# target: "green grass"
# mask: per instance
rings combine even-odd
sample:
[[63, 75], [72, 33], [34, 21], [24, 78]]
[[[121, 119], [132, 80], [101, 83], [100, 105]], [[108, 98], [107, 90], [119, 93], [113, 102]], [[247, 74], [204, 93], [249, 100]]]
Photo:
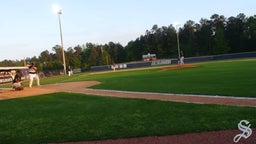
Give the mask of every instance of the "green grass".
[[[89, 96], [81, 94], [63, 93], [56, 93], [41, 96], [4, 100], [0, 100], [0, 143], [8, 144], [19, 143], [30, 144], [41, 143], [106, 139], [160, 135], [182, 134], [186, 133], [207, 131], [233, 129], [237, 129], [237, 123], [243, 119], [248, 120], [255, 128], [256, 120], [256, 108], [213, 105], [205, 105], [182, 103], [160, 101], [136, 99], [126, 99], [106, 97]], [[253, 58], [248, 60], [224, 61], [197, 64], [196, 68], [169, 70], [171, 71], [162, 71], [161, 68], [157, 68], [142, 70], [120, 71], [105, 73], [83, 73], [69, 76], [59, 76], [41, 79], [41, 85], [47, 84], [64, 82], [96, 80], [103, 83], [92, 88], [152, 92], [175, 93], [202, 94], [235, 96], [248, 97], [256, 97], [256, 89], [255, 91], [256, 80], [255, 76], [256, 70], [256, 62]], [[1, 85], [1, 87], [10, 87], [10, 85]]]
[[82, 94], [60, 93], [41, 95], [42, 96], [4, 100], [0, 101], [0, 143], [9, 144], [17, 143], [22, 144], [30, 144], [56, 142], [107, 139], [130, 137], [139, 137], [143, 136], [160, 135], [181, 134], [185, 133], [206, 131], [230, 129], [237, 129], [237, 125], [240, 120], [245, 119], [249, 121], [255, 128], [256, 120], [256, 113], [254, 108], [227, 106], [193, 104], [137, 99], [131, 99], [104, 97], [88, 96]]
[[[98, 89], [106, 89], [119, 90], [136, 91], [153, 92], [168, 93], [191, 94], [219, 95], [231, 96], [250, 97], [256, 97], [256, 89], [255, 91], [256, 79], [255, 75], [256, 73], [256, 59], [246, 59], [248, 60], [240, 59], [242, 60], [222, 61], [212, 62], [197, 64], [195, 68], [181, 69], [172, 70], [166, 71], [162, 71], [161, 68], [157, 68], [142, 70], [121, 71], [111, 72], [102, 74], [100, 73], [83, 73], [70, 76], [72, 77], [63, 76], [59, 76], [48, 78], [41, 79], [41, 84], [46, 84], [63, 82], [96, 80], [102, 82], [102, 84], [92, 87]], [[25, 83], [26, 87], [29, 84]]]
[[255, 88], [256, 84], [256, 62], [254, 58], [250, 60], [244, 61], [239, 60], [235, 61], [224, 61], [209, 63], [197, 64], [197, 67], [193, 68], [164, 71], [160, 69], [152, 69], [136, 71], [120, 72], [110, 73], [106, 74], [90, 75], [81, 75], [76, 78], [75, 77], [71, 80], [97, 80], [102, 82], [102, 85], [93, 86], [93, 88], [102, 89], [107, 89], [122, 90], [133, 91], [156, 92], [164, 93], [195, 94], [218, 95], [234, 96], [247, 97], [256, 97], [256, 92]]

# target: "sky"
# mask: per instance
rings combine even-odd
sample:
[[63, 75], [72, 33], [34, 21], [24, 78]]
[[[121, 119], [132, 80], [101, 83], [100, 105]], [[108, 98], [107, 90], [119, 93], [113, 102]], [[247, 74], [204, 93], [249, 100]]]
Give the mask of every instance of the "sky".
[[191, 20], [197, 23], [203, 18], [209, 19], [214, 14], [224, 15], [227, 19], [231, 16], [236, 16], [240, 13], [243, 13], [247, 16], [251, 16], [256, 15], [256, 0], [192, 0], [194, 1], [186, 0], [9, 0], [7, 1], [2, 1], [0, 7], [0, 61], [6, 60], [21, 60], [28, 57], [30, 58], [34, 56], [38, 57], [40, 53], [46, 50], [53, 53], [52, 48], [56, 45], [61, 45], [58, 16], [53, 10], [52, 5], [59, 5], [62, 11], [61, 20], [63, 43], [64, 49], [67, 50], [67, 48], [85, 44], [89, 42], [96, 44], [106, 44], [111, 41], [126, 46], [129, 41], [134, 40], [145, 34], [146, 30], [150, 30], [155, 24], [159, 27], [168, 26], [177, 22], [183, 25], [186, 21]]

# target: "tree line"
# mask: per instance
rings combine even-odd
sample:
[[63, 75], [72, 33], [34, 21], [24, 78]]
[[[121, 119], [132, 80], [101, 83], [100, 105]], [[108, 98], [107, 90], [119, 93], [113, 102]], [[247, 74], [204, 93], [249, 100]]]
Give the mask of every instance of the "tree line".
[[[144, 35], [142, 35], [135, 40], [130, 41], [125, 47], [119, 43], [109, 42], [108, 44], [100, 45], [91, 43], [87, 43], [83, 45], [78, 45], [72, 48], [72, 46], [65, 51], [66, 65], [75, 68], [80, 68], [83, 70], [88, 70], [91, 66], [110, 65], [118, 63], [142, 60], [142, 55], [150, 53], [152, 54], [156, 54], [158, 59], [171, 58], [178, 58], [177, 44], [177, 36], [179, 39], [180, 50], [181, 49], [186, 57], [211, 55], [256, 51], [256, 15], [247, 17], [242, 12], [235, 17], [233, 16], [226, 19], [223, 15], [213, 14], [209, 19], [203, 18], [197, 23], [189, 19], [183, 26], [179, 27], [172, 25], [159, 27], [158, 25], [154, 25], [150, 30], [146, 30]], [[26, 58], [26, 60], [5, 60], [0, 62], [0, 66], [19, 66], [23, 65], [24, 61], [30, 61], [35, 62], [40, 66], [39, 70], [44, 71], [63, 70], [62, 52], [62, 48], [59, 44], [52, 48], [52, 53], [45, 49], [38, 57]]]

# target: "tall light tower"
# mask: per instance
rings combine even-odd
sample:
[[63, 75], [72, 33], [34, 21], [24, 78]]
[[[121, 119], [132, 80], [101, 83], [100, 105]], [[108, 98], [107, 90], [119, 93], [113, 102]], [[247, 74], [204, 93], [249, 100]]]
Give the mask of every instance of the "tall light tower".
[[179, 30], [180, 24], [176, 24], [178, 23], [174, 24], [176, 30], [177, 42], [178, 56], [178, 64], [180, 64], [180, 58], [181, 58], [180, 54], [180, 50], [179, 37]]
[[60, 33], [61, 43], [62, 51], [63, 63], [64, 71], [64, 75], [66, 75], [66, 67], [65, 56], [64, 47], [62, 33], [61, 19], [60, 14], [61, 16], [62, 12], [61, 10], [58, 11], [59, 23]]
[[59, 6], [55, 4], [56, 5], [52, 5], [53, 11], [58, 14], [59, 23], [60, 35], [61, 41], [62, 53], [63, 63], [64, 71], [64, 75], [66, 75], [66, 66], [65, 57], [64, 46], [62, 32], [61, 17], [62, 12]]

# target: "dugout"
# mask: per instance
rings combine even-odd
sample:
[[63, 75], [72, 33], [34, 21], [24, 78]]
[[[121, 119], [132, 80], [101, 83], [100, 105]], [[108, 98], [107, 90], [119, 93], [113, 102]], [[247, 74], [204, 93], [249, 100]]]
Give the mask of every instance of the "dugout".
[[28, 68], [26, 67], [0, 67], [0, 84], [10, 83], [12, 82], [14, 77], [16, 73], [16, 70], [20, 70], [22, 74], [22, 80], [24, 80], [28, 78]]

